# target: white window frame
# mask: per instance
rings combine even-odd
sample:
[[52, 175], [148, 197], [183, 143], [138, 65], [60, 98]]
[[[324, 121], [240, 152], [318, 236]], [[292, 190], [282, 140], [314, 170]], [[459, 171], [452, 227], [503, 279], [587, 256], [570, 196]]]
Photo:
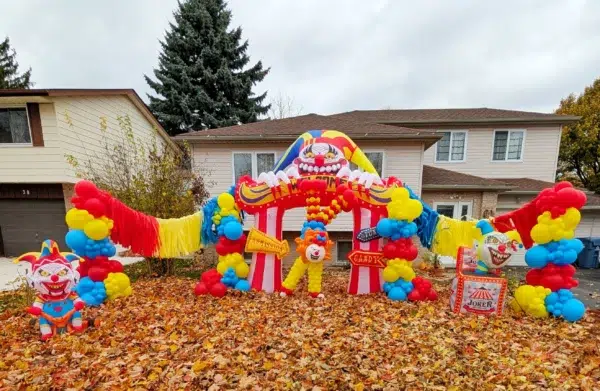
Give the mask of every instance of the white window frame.
[[[495, 129], [493, 133], [491, 153], [491, 163], [508, 163], [523, 162], [523, 158], [525, 151], [526, 133], [526, 129]], [[508, 159], [509, 148], [510, 142], [510, 138], [511, 132], [522, 132], [523, 134], [522, 142], [521, 147], [521, 154], [520, 159]], [[508, 132], [507, 147], [505, 152], [505, 156], [504, 160], [495, 160], [494, 157], [495, 141], [495, 137], [497, 132]]]
[[467, 218], [472, 218], [473, 212], [473, 201], [442, 201], [438, 202], [433, 202], [433, 210], [437, 211], [438, 206], [453, 206], [453, 214], [452, 219], [460, 220], [463, 216], [459, 215], [461, 210], [463, 206], [468, 205], [468, 213]]
[[[386, 156], [385, 150], [363, 150], [363, 152], [365, 155], [369, 153], [381, 153], [382, 155], [382, 166], [381, 173], [378, 173], [382, 179], [383, 178], [385, 177]], [[359, 167], [357, 166], [360, 171], [364, 171]]]
[[256, 179], [260, 173], [257, 172], [257, 154], [274, 154], [274, 162], [276, 165], [278, 156], [276, 151], [270, 150], [259, 150], [257, 151], [232, 151], [231, 160], [231, 165], [232, 183], [235, 184], [235, 167], [234, 154], [251, 154], [251, 175], [253, 179]]
[[23, 108], [24, 108], [26, 112], [27, 124], [31, 141], [28, 143], [0, 143], [0, 148], [7, 148], [22, 147], [33, 146], [33, 139], [29, 117], [29, 113], [28, 110], [27, 105], [21, 105], [15, 104], [17, 105], [2, 105], [1, 104], [0, 109]]
[[336, 240], [336, 258], [333, 264], [336, 266], [349, 266], [349, 261], [348, 259], [342, 260], [339, 259], [339, 255], [340, 253], [339, 248], [339, 244], [342, 243], [349, 243], [350, 245], [351, 250], [349, 251], [352, 251], [353, 241], [351, 240], [345, 240], [341, 239], [343, 240]]
[[[467, 158], [468, 144], [468, 130], [438, 130], [437, 133], [450, 133], [449, 157], [447, 161], [442, 160], [438, 160], [438, 152], [439, 140], [436, 144], [434, 161], [437, 163], [447, 164], [456, 163], [462, 163], [466, 162]], [[464, 133], [465, 137], [463, 159], [461, 160], [452, 160], [452, 152], [453, 134], [455, 133]]]

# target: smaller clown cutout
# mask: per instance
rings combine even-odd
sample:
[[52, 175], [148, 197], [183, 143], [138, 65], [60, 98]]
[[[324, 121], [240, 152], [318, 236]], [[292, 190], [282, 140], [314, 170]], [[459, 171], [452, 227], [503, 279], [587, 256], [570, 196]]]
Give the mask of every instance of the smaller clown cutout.
[[477, 223], [476, 227], [482, 232], [482, 238], [475, 243], [477, 259], [477, 266], [475, 273], [480, 275], [491, 274], [499, 274], [502, 267], [508, 264], [513, 254], [517, 252], [520, 243], [514, 238], [509, 237], [509, 235], [495, 231], [487, 220], [482, 220]]
[[24, 254], [17, 258], [14, 262], [31, 262], [31, 273], [27, 275], [27, 282], [37, 293], [36, 298], [32, 306], [28, 308], [28, 312], [39, 317], [39, 324], [42, 340], [47, 340], [57, 333], [70, 332], [80, 332], [85, 328], [79, 311], [84, 307], [84, 303], [73, 290], [79, 279], [79, 274], [72, 266], [71, 261], [80, 259], [77, 255], [70, 253], [61, 253], [56, 242], [49, 240], [45, 240], [42, 245], [41, 252], [32, 252]]
[[281, 295], [291, 295], [295, 289], [298, 283], [307, 271], [308, 276], [308, 293], [313, 297], [325, 297], [321, 292], [322, 276], [324, 261], [331, 260], [331, 249], [333, 242], [329, 240], [328, 233], [323, 230], [319, 230], [307, 229], [304, 233], [303, 237], [296, 238], [297, 250], [299, 256], [295, 261], [287, 277], [283, 283]]

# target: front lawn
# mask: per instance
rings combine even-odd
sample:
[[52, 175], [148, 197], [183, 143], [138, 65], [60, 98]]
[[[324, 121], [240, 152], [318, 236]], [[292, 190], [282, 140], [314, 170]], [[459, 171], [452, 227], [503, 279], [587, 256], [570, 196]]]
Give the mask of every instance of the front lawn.
[[193, 293], [194, 279], [179, 277], [160, 279], [140, 279], [134, 282], [134, 296], [108, 303], [100, 309], [86, 309], [83, 315], [100, 317], [103, 325], [80, 336], [63, 335], [44, 343], [38, 341], [38, 330], [28, 314], [5, 312], [0, 318], [0, 389], [153, 389], [354, 389], [455, 389], [594, 389], [600, 378], [600, 316], [590, 311], [580, 323], [570, 324], [561, 320], [521, 317], [508, 311], [501, 319], [455, 315], [448, 310], [449, 286], [437, 286], [441, 298], [435, 303], [392, 302], [383, 295], [350, 296], [345, 293], [349, 271], [334, 271], [323, 276], [325, 300], [313, 299], [304, 294], [305, 285], [301, 286], [296, 296], [284, 298], [262, 293], [230, 292], [225, 298], [195, 297]]

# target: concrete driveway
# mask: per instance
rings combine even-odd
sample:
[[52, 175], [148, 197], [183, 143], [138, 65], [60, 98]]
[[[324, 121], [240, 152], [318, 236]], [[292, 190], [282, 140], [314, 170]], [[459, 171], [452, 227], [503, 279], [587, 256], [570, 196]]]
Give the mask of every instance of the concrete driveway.
[[[11, 290], [16, 289], [19, 284], [14, 284], [10, 283], [20, 276], [23, 277], [30, 271], [30, 266], [28, 263], [24, 262], [17, 264], [13, 263], [13, 258], [0, 258], [0, 291]], [[124, 265], [138, 262], [144, 259], [140, 257], [111, 257], [111, 259], [118, 260]]]

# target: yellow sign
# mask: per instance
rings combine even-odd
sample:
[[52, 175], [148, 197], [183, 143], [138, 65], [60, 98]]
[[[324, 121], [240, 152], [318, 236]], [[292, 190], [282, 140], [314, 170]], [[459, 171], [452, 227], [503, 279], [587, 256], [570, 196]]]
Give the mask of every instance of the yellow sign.
[[283, 258], [289, 254], [290, 250], [289, 243], [285, 240], [279, 240], [255, 228], [251, 228], [246, 241], [245, 252], [258, 252], [276, 254], [280, 259]]

